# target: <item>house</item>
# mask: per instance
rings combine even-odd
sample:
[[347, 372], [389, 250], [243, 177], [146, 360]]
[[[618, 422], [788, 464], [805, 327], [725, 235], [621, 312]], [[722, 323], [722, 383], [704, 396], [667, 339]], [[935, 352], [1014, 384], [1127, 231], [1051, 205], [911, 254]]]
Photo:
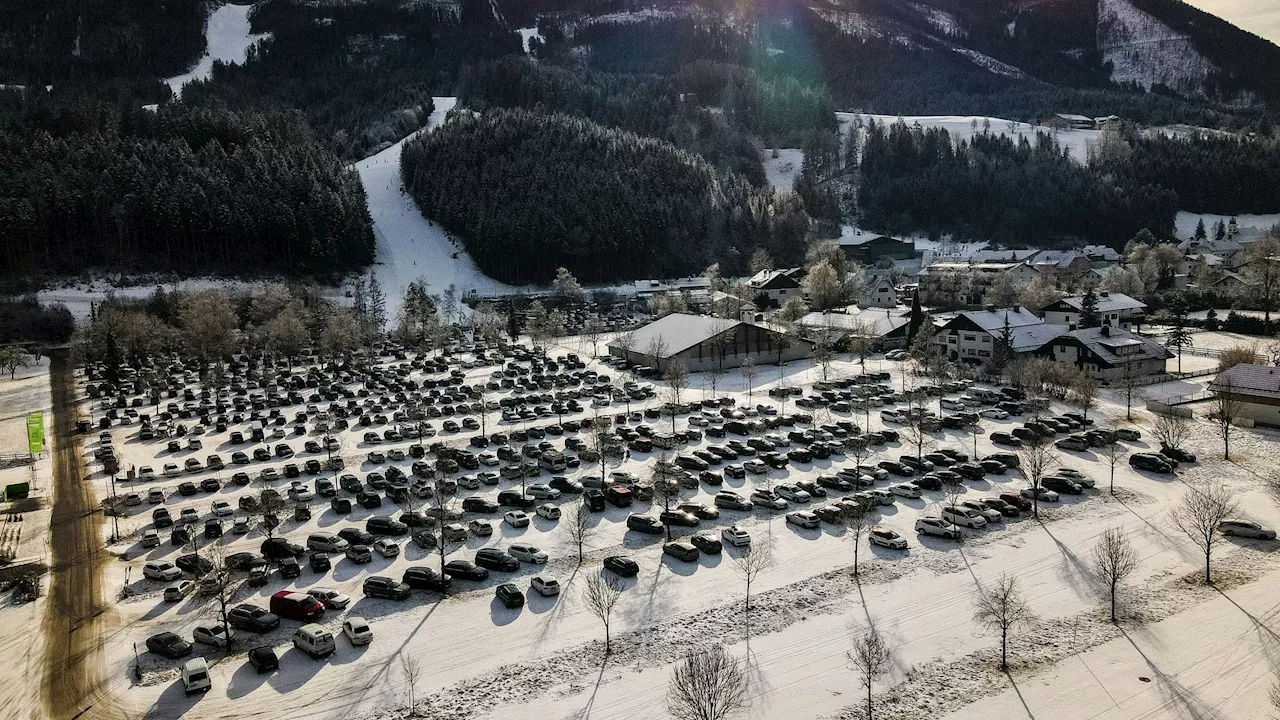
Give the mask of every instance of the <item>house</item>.
[[1256, 423], [1280, 427], [1280, 368], [1259, 364], [1238, 364], [1219, 374], [1208, 386], [1208, 390], [1219, 395], [1226, 393], [1235, 401], [1235, 413], [1237, 417], [1250, 419]]
[[864, 309], [851, 307], [848, 312], [812, 312], [801, 318], [797, 324], [815, 334], [839, 341], [851, 335], [863, 335], [877, 339], [880, 350], [905, 347], [910, 319], [910, 309], [905, 307]]
[[1040, 118], [1039, 125], [1059, 129], [1095, 129], [1096, 126], [1094, 118], [1076, 114], [1064, 113], [1056, 113], [1056, 114]]
[[864, 236], [843, 236], [836, 240], [848, 259], [867, 265], [873, 264], [882, 259], [901, 260], [913, 259], [917, 254], [914, 242], [909, 240], [900, 240], [885, 236]]
[[1212, 288], [1215, 292], [1227, 295], [1237, 295], [1249, 291], [1255, 283], [1247, 277], [1233, 271], [1225, 271], [1219, 279], [1213, 283]]
[[712, 291], [711, 296], [711, 312], [721, 318], [748, 320], [754, 316], [758, 309], [754, 304], [731, 294], [721, 291]]
[[610, 354], [634, 364], [644, 365], [664, 371], [673, 363], [680, 362], [691, 372], [740, 367], [748, 358], [759, 364], [782, 363], [807, 357], [812, 353], [813, 343], [748, 322], [709, 316], [672, 313], [629, 333], [614, 339], [608, 345]]
[[1073, 365], [1099, 379], [1114, 380], [1127, 375], [1134, 377], [1165, 373], [1166, 361], [1175, 355], [1153, 339], [1135, 335], [1124, 330], [1104, 325], [1100, 327], [1073, 330], [1057, 335], [1033, 352], [1037, 355]]
[[758, 296], [762, 294], [766, 296], [772, 304], [779, 306], [787, 300], [793, 297], [801, 297], [803, 293], [800, 280], [803, 276], [803, 270], [798, 268], [782, 270], [763, 270], [750, 277], [746, 283], [752, 290], [754, 295]]
[[[1102, 324], [1128, 331], [1140, 328], [1145, 318], [1146, 304], [1122, 293], [1111, 293], [1103, 291], [1097, 294], [1098, 310]], [[1060, 299], [1041, 310], [1046, 323], [1066, 326], [1072, 331], [1078, 327], [1082, 312], [1083, 296], [1073, 296]]]
[[1082, 253], [1074, 250], [1066, 251], [1045, 250], [1038, 253], [1028, 262], [1041, 276], [1056, 287], [1061, 288], [1071, 288], [1077, 286], [1079, 282], [1093, 267], [1092, 262]]
[[897, 290], [894, 286], [890, 277], [887, 273], [878, 273], [868, 272], [866, 285], [862, 295], [861, 305], [864, 307], [891, 308], [897, 307], [899, 303], [899, 296]]
[[917, 276], [921, 294], [927, 304], [939, 306], [979, 306], [984, 303], [989, 289], [1003, 274], [1010, 273], [1016, 285], [1032, 281], [1039, 276], [1031, 267], [1021, 262], [948, 262], [933, 264], [921, 269]]
[[1118, 264], [1123, 260], [1122, 256], [1114, 249], [1108, 246], [1102, 245], [1086, 245], [1078, 251], [1089, 259], [1092, 265], [1095, 270], [1102, 269]]
[[991, 360], [1007, 324], [1010, 330], [1012, 352], [1018, 353], [1034, 351], [1065, 329], [1061, 327], [1046, 325], [1042, 319], [1025, 308], [1015, 307], [1006, 309], [958, 312], [945, 319], [942, 325], [936, 330], [934, 342], [948, 359], [976, 364], [986, 364]]

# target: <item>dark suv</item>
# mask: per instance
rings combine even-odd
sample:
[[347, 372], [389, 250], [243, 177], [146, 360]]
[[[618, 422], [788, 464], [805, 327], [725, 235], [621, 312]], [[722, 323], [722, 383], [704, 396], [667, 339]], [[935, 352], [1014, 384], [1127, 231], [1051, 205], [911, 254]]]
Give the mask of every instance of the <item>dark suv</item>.
[[234, 629], [246, 630], [259, 633], [267, 632], [275, 629], [280, 623], [280, 619], [277, 615], [257, 606], [249, 604], [241, 604], [231, 609], [227, 615], [228, 622]]
[[370, 576], [364, 580], [363, 591], [366, 597], [378, 597], [402, 600], [409, 598], [411, 589], [409, 585], [385, 576]]
[[504, 550], [496, 548], [481, 548], [476, 554], [474, 562], [477, 566], [491, 570], [496, 570], [506, 572], [513, 572], [519, 570], [520, 562]]
[[432, 568], [416, 566], [407, 568], [404, 572], [402, 578], [403, 583], [414, 589], [423, 589], [445, 591], [449, 586], [451, 581], [449, 577], [441, 575]]
[[401, 536], [408, 534], [408, 526], [404, 523], [395, 520], [389, 517], [381, 516], [369, 518], [366, 522], [366, 531], [372, 534], [377, 535]]

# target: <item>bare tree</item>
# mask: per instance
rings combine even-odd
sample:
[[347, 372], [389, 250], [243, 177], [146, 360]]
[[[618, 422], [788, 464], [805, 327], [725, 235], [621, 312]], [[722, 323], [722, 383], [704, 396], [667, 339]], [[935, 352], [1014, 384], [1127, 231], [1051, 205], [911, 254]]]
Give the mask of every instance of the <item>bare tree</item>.
[[1072, 379], [1069, 395], [1072, 401], [1081, 411], [1083, 417], [1087, 419], [1089, 411], [1096, 406], [1099, 384], [1096, 378], [1081, 369]]
[[1046, 437], [1034, 432], [1030, 437], [1024, 439], [1023, 444], [1017, 451], [1020, 460], [1019, 468], [1034, 489], [1033, 498], [1033, 516], [1038, 519], [1038, 508], [1040, 491], [1042, 479], [1048, 474], [1051, 469], [1059, 463], [1059, 458], [1053, 444]]
[[873, 352], [879, 340], [875, 335], [875, 329], [873, 324], [864, 320], [856, 320], [852, 325], [847, 340], [849, 352], [858, 359], [861, 367], [865, 373], [866, 365], [866, 358]]
[[841, 504], [841, 517], [845, 531], [844, 537], [853, 545], [853, 574], [855, 578], [859, 578], [859, 557], [862, 540], [874, 525], [873, 519], [870, 513], [858, 501], [849, 501]]
[[276, 530], [282, 521], [279, 515], [286, 509], [287, 504], [279, 492], [272, 488], [265, 488], [259, 493], [257, 507], [262, 516], [261, 524], [269, 538], [273, 538]]
[[1118, 528], [1111, 528], [1105, 531], [1093, 549], [1092, 553], [1094, 568], [1104, 583], [1108, 586], [1110, 597], [1110, 616], [1112, 622], [1116, 622], [1116, 601], [1118, 585], [1137, 569], [1139, 558], [1124, 532]]
[[744, 553], [733, 557], [734, 568], [745, 581], [745, 599], [743, 616], [745, 620], [748, 652], [750, 640], [750, 612], [751, 586], [759, 574], [772, 567], [774, 563], [774, 558], [771, 545], [765, 542], [750, 544]]
[[1109, 490], [1110, 494], [1114, 495], [1114, 482], [1116, 469], [1128, 456], [1127, 448], [1119, 443], [1113, 431], [1108, 436], [1108, 442], [1102, 446], [1099, 454], [1109, 467]]
[[833, 348], [828, 344], [826, 336], [816, 341], [811, 354], [812, 358], [820, 367], [823, 381], [827, 380], [832, 362], [836, 359], [837, 355]]
[[907, 445], [914, 448], [916, 458], [920, 459], [934, 440], [931, 432], [928, 428], [928, 422], [921, 408], [909, 409], [910, 414], [900, 429], [902, 439]]
[[1135, 398], [1141, 399], [1141, 376], [1132, 362], [1127, 362], [1122, 365], [1121, 373], [1117, 379], [1119, 389], [1125, 398], [1126, 404], [1126, 420], [1133, 422], [1132, 408]]
[[1152, 428], [1152, 433], [1162, 446], [1175, 449], [1180, 449], [1184, 441], [1188, 440], [1192, 431], [1191, 423], [1184, 417], [1174, 414], [1157, 413]]
[[689, 386], [689, 372], [684, 362], [677, 360], [670, 363], [663, 374], [663, 379], [668, 388], [668, 401], [671, 406], [669, 410], [672, 426], [672, 432], [676, 432], [676, 420], [682, 392]]
[[962, 476], [954, 475], [947, 475], [941, 486], [944, 498], [948, 508], [954, 512], [957, 505], [961, 497], [965, 494], [966, 490]]
[[635, 343], [635, 339], [634, 334], [630, 332], [626, 332], [616, 337], [613, 341], [613, 345], [623, 351], [623, 359], [630, 364], [631, 361], [630, 356], [634, 349]]
[[751, 403], [755, 379], [759, 376], [760, 370], [753, 357], [748, 356], [742, 363], [739, 368], [744, 380], [748, 397], [748, 407]]
[[1001, 635], [1001, 670], [1007, 670], [1007, 641], [1010, 632], [1031, 622], [1032, 614], [1019, 589], [1015, 578], [1003, 573], [990, 588], [980, 588], [978, 597], [975, 602], [974, 621], [990, 630], [998, 630]]
[[418, 659], [407, 653], [401, 653], [400, 657], [401, 661], [401, 670], [408, 686], [409, 696], [409, 707], [408, 709], [410, 717], [417, 717], [416, 700], [415, 694], [416, 686], [423, 673], [421, 664]]
[[668, 352], [670, 346], [663, 335], [659, 334], [650, 339], [648, 345], [645, 349], [646, 353], [653, 358], [654, 365], [654, 369], [661, 370], [661, 365]]
[[720, 644], [691, 653], [675, 667], [669, 682], [666, 703], [669, 714], [678, 720], [726, 720], [746, 708], [747, 681], [743, 664], [727, 654]]
[[888, 672], [892, 664], [892, 659], [887, 644], [878, 632], [873, 628], [855, 642], [852, 650], [847, 653], [850, 663], [862, 678], [863, 685], [866, 689], [867, 719], [871, 720], [873, 716], [872, 689], [876, 680]]
[[1235, 514], [1239, 503], [1222, 483], [1213, 482], [1200, 488], [1189, 487], [1179, 504], [1171, 510], [1173, 524], [1204, 552], [1205, 584], [1212, 584], [1211, 567], [1211, 555], [1219, 538], [1218, 527], [1220, 523]]
[[604, 328], [598, 320], [592, 319], [583, 326], [582, 333], [583, 338], [591, 343], [591, 356], [596, 358], [598, 345], [604, 334]]
[[1214, 421], [1219, 437], [1223, 440], [1224, 452], [1224, 460], [1230, 460], [1230, 440], [1237, 422], [1241, 415], [1243, 407], [1240, 399], [1234, 388], [1234, 383], [1229, 376], [1220, 375], [1211, 386], [1215, 395], [1211, 405], [1210, 418]]
[[598, 532], [599, 526], [593, 522], [593, 518], [584, 501], [580, 500], [573, 505], [565, 514], [561, 527], [568, 538], [577, 548], [578, 564], [581, 565], [584, 559], [584, 547], [587, 541]]
[[582, 592], [584, 600], [589, 610], [603, 623], [606, 637], [605, 653], [606, 657], [611, 651], [611, 640], [610, 629], [611, 615], [621, 598], [624, 589], [614, 578], [599, 574], [593, 574], [588, 577]]

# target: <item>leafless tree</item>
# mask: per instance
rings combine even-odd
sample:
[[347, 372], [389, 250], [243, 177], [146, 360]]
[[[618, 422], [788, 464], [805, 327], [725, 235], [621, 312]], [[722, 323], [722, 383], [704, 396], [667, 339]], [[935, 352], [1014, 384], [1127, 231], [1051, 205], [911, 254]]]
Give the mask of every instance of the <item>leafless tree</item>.
[[747, 697], [747, 682], [743, 664], [727, 654], [722, 646], [716, 645], [690, 653], [674, 669], [669, 682], [666, 703], [669, 714], [678, 720], [724, 720], [745, 709]]
[[275, 532], [282, 520], [280, 514], [286, 509], [287, 504], [283, 497], [274, 488], [264, 488], [258, 495], [257, 507], [262, 516], [261, 524], [269, 539], [273, 538]]
[[1079, 371], [1072, 379], [1069, 395], [1072, 401], [1081, 411], [1083, 417], [1087, 419], [1089, 411], [1096, 406], [1099, 384], [1097, 379], [1083, 371]]
[[1136, 570], [1139, 558], [1124, 532], [1118, 528], [1111, 528], [1105, 531], [1094, 547], [1092, 553], [1094, 568], [1102, 581], [1108, 586], [1110, 597], [1110, 615], [1112, 622], [1116, 622], [1116, 601], [1118, 586], [1122, 581]]
[[603, 623], [606, 637], [605, 654], [611, 653], [611, 640], [610, 629], [611, 615], [622, 596], [624, 588], [613, 578], [600, 574], [593, 574], [588, 577], [582, 592], [584, 600], [589, 610]]
[[1109, 490], [1110, 494], [1114, 495], [1114, 484], [1116, 467], [1123, 463], [1128, 456], [1128, 450], [1124, 445], [1120, 444], [1114, 434], [1111, 434], [1106, 444], [1101, 447], [1099, 454], [1109, 467]]
[[415, 694], [416, 686], [423, 673], [422, 667], [419, 660], [406, 652], [400, 654], [401, 666], [401, 670], [408, 686], [409, 696], [409, 707], [408, 709], [410, 717], [418, 717]]
[[613, 345], [623, 351], [623, 359], [628, 363], [632, 362], [630, 356], [634, 349], [635, 343], [634, 333], [626, 332], [616, 337], [613, 341]]
[[745, 599], [743, 616], [745, 620], [748, 652], [750, 640], [750, 612], [751, 586], [759, 574], [772, 567], [774, 563], [774, 558], [771, 545], [766, 542], [752, 542], [742, 554], [732, 557], [735, 571], [745, 580]]
[[684, 362], [677, 360], [670, 363], [662, 375], [668, 389], [668, 401], [671, 405], [669, 412], [671, 419], [673, 434], [676, 430], [676, 421], [682, 393], [689, 386], [689, 372]]
[[1221, 483], [1213, 482], [1201, 487], [1189, 487], [1179, 504], [1171, 510], [1173, 524], [1191, 540], [1204, 554], [1205, 584], [1212, 584], [1211, 567], [1211, 555], [1219, 538], [1218, 525], [1235, 514], [1238, 504], [1231, 492]]
[[840, 505], [841, 517], [845, 531], [844, 537], [853, 545], [853, 576], [858, 579], [860, 570], [859, 563], [860, 549], [864, 538], [874, 525], [872, 514], [856, 501], [847, 501]]
[[1126, 404], [1126, 420], [1133, 422], [1132, 408], [1135, 398], [1141, 400], [1141, 376], [1131, 361], [1122, 364], [1121, 372], [1117, 379], [1118, 388], [1125, 398]]
[[599, 463], [602, 480], [607, 477], [607, 468], [611, 460], [619, 461], [617, 449], [619, 439], [613, 432], [613, 427], [609, 418], [597, 415], [593, 418], [587, 441], [588, 449], [598, 456], [594, 459]]
[[983, 432], [983, 427], [980, 418], [972, 422], [965, 425], [964, 431], [970, 434], [972, 443], [973, 461], [978, 462], [981, 460], [978, 449], [978, 438]]
[[916, 459], [920, 459], [934, 440], [931, 432], [927, 428], [925, 416], [922, 411], [912, 412], [900, 428], [902, 440], [909, 446], [914, 447]]
[[837, 358], [836, 352], [829, 345], [825, 337], [816, 341], [811, 354], [812, 358], [818, 365], [821, 371], [823, 381], [827, 380], [832, 362]]
[[760, 371], [753, 357], [747, 357], [742, 363], [739, 368], [744, 380], [748, 397], [748, 407], [751, 404], [754, 385], [754, 381], [758, 376]]
[[966, 488], [963, 482], [963, 478], [955, 475], [948, 475], [941, 485], [943, 496], [948, 507], [954, 512], [957, 505], [961, 497], [966, 493]]
[[587, 541], [598, 532], [599, 526], [593, 522], [593, 518], [584, 501], [580, 500], [566, 511], [561, 527], [568, 538], [577, 548], [578, 564], [581, 565], [584, 559], [584, 547]]
[[1192, 428], [1191, 423], [1184, 417], [1174, 414], [1157, 413], [1152, 428], [1152, 435], [1164, 446], [1176, 449], [1180, 449], [1182, 445], [1190, 436]]
[[1031, 622], [1032, 614], [1019, 589], [1015, 578], [1003, 573], [993, 585], [987, 588], [980, 588], [978, 597], [975, 602], [974, 621], [990, 630], [998, 630], [1001, 635], [1001, 670], [1007, 670], [1007, 644], [1009, 633]]
[[[651, 474], [653, 493], [653, 505], [662, 505], [663, 511], [670, 511], [672, 503], [680, 500], [680, 486], [677, 478], [679, 470], [671, 463], [669, 458], [663, 456], [654, 464], [654, 468]], [[672, 540], [672, 529], [670, 523], [663, 523], [667, 540]]]
[[663, 335], [659, 334], [650, 339], [648, 345], [645, 349], [646, 353], [653, 358], [654, 368], [661, 371], [662, 360], [666, 357], [670, 346]]
[[591, 355], [593, 358], [597, 356], [597, 347], [604, 334], [604, 328], [599, 321], [594, 319], [586, 322], [582, 330], [582, 337], [586, 340], [591, 343]]
[[876, 680], [887, 673], [892, 665], [892, 659], [887, 644], [879, 633], [873, 628], [854, 643], [853, 649], [847, 653], [850, 663], [862, 678], [863, 685], [866, 690], [867, 719], [871, 720], [873, 716], [872, 689]]
[[1049, 439], [1034, 432], [1031, 437], [1025, 438], [1022, 445], [1017, 452], [1020, 459], [1019, 468], [1036, 492], [1033, 498], [1033, 516], [1038, 519], [1038, 509], [1040, 488], [1042, 479], [1059, 463], [1059, 457], [1053, 444]]
[[873, 324], [864, 320], [858, 320], [853, 323], [849, 333], [847, 342], [850, 353], [859, 359], [860, 366], [865, 373], [866, 359], [874, 350], [878, 340], [875, 336]]
[[214, 583], [213, 599], [216, 605], [216, 610], [219, 623], [228, 630], [227, 637], [227, 644], [224, 648], [226, 655], [231, 653], [233, 640], [231, 637], [228, 613], [243, 576], [226, 563], [227, 547], [224, 543], [214, 542], [203, 547], [202, 553], [213, 567], [201, 580]]
[[1218, 434], [1223, 441], [1224, 451], [1224, 460], [1230, 460], [1230, 440], [1243, 409], [1243, 405], [1238, 394], [1234, 391], [1234, 383], [1230, 377], [1220, 375], [1213, 384], [1215, 396], [1211, 404], [1210, 417], [1215, 424]]

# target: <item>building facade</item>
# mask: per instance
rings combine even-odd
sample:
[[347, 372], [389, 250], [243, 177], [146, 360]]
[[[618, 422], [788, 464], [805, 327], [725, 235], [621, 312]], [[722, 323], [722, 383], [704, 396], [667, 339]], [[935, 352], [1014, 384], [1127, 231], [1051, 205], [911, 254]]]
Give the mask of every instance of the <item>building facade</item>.
[[608, 344], [610, 354], [624, 359], [633, 364], [649, 366], [664, 371], [677, 361], [691, 372], [737, 368], [749, 358], [757, 364], [777, 364], [805, 358], [812, 354], [812, 343], [756, 324], [724, 318], [672, 313], [628, 334], [629, 342], [618, 337]]

